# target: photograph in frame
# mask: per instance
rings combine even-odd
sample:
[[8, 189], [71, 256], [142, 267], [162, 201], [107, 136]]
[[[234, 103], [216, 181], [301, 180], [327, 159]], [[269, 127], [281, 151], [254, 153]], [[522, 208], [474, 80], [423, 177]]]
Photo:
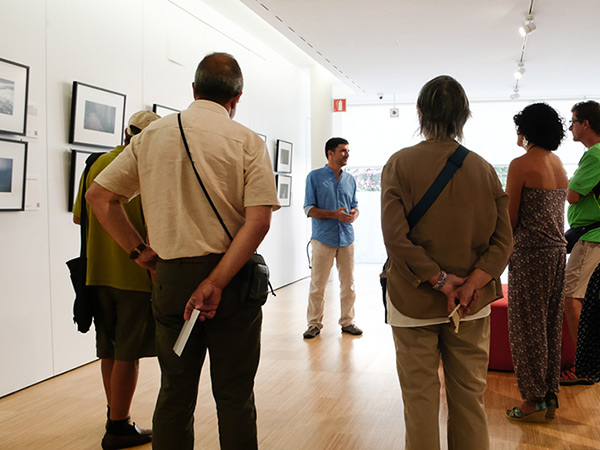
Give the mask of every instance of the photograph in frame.
[[95, 146], [99, 147], [112, 148], [123, 144], [123, 137], [126, 95], [101, 88], [74, 81], [73, 86], [69, 143], [74, 144]]
[[81, 178], [85, 168], [85, 162], [90, 155], [97, 152], [71, 149], [71, 160], [69, 181], [68, 202], [68, 211], [72, 212], [74, 203], [79, 190]]
[[267, 141], [267, 136], [263, 134], [259, 133], [255, 133], [266, 143]]
[[155, 103], [154, 103], [152, 107], [152, 111], [160, 116], [161, 118], [174, 113], [178, 113], [182, 111], [181, 110], [162, 105]]
[[293, 143], [278, 139], [277, 141], [276, 164], [275, 172], [291, 173]]
[[277, 195], [279, 202], [282, 207], [289, 207], [291, 203], [291, 187], [292, 177], [285, 175], [277, 175], [276, 178], [277, 191]]
[[17, 135], [26, 135], [26, 130], [27, 108], [29, 76], [29, 67], [21, 64], [0, 58], [0, 132]]
[[5, 139], [0, 139], [0, 211], [23, 211], [25, 206], [26, 171], [27, 161], [27, 149], [28, 143], [23, 141], [16, 141]]

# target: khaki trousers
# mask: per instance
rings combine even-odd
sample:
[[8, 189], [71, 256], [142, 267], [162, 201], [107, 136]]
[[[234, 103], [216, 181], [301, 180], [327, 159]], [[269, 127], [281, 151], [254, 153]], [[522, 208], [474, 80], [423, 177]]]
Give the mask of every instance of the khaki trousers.
[[340, 282], [340, 293], [341, 313], [339, 324], [343, 327], [353, 324], [355, 295], [353, 272], [354, 266], [354, 244], [344, 247], [331, 247], [313, 239], [311, 243], [312, 247], [312, 266], [307, 317], [307, 322], [309, 326], [313, 325], [323, 329], [324, 301], [324, 295], [326, 284], [335, 258]]
[[445, 385], [448, 408], [447, 437], [449, 450], [484, 450], [489, 448], [487, 417], [484, 406], [483, 395], [485, 391], [488, 361], [490, 328], [489, 316], [482, 319], [461, 322], [459, 333], [455, 333], [449, 323], [420, 327], [392, 327], [396, 349], [397, 369], [403, 397], [406, 432], [406, 450], [434, 450], [440, 448], [439, 426], [440, 392], [441, 385], [438, 373], [440, 358], [443, 364]]

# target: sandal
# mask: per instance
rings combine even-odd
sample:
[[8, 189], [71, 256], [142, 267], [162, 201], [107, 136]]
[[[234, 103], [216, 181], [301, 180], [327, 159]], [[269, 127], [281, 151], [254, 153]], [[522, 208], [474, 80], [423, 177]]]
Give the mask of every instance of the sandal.
[[546, 404], [543, 400], [542, 402], [536, 404], [536, 408], [534, 412], [527, 414], [525, 414], [517, 407], [512, 408], [512, 410], [507, 410], [506, 414], [508, 419], [511, 420], [523, 422], [528, 422], [543, 423], [545, 422], [547, 410]]
[[560, 382], [559, 382], [561, 386], [582, 385], [592, 385], [595, 383], [586, 377], [579, 377], [575, 372], [575, 367], [571, 367], [561, 372], [560, 378]]
[[552, 392], [549, 392], [546, 394], [545, 401], [547, 409], [546, 410], [546, 418], [551, 419], [555, 418], [556, 410], [559, 407], [558, 400], [556, 393]]

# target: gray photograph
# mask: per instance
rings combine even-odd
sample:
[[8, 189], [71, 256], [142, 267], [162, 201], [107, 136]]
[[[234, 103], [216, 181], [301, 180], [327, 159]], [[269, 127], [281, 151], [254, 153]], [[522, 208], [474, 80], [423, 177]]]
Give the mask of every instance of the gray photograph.
[[89, 130], [113, 134], [115, 133], [116, 107], [85, 100], [85, 104], [84, 121], [83, 128]]
[[14, 97], [15, 85], [14, 81], [9, 80], [0, 78], [0, 114], [13, 115], [14, 105]]
[[12, 190], [12, 183], [13, 163], [13, 159], [9, 158], [4, 158], [0, 157], [0, 193], [10, 193]]

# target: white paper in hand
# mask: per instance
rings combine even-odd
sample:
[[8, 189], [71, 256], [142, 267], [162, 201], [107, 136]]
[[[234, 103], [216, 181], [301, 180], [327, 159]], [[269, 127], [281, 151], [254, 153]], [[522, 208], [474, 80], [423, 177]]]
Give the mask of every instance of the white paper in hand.
[[183, 350], [187, 342], [200, 313], [200, 310], [194, 309], [189, 320], [185, 322], [175, 343], [173, 350], [177, 355], [177, 356], [181, 356]]

